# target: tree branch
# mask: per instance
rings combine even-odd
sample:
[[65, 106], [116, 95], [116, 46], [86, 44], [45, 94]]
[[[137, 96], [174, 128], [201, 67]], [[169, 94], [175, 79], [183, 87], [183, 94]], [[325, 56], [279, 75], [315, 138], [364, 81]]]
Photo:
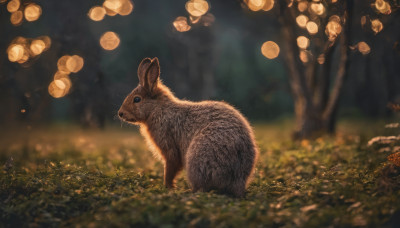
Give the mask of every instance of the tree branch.
[[315, 89], [314, 102], [316, 106], [317, 109], [323, 111], [326, 107], [327, 102], [329, 93], [329, 88], [331, 72], [332, 58], [334, 50], [338, 42], [333, 42], [328, 40], [325, 44], [323, 50], [322, 54], [323, 54], [325, 59], [323, 64], [322, 65], [321, 73], [320, 77], [317, 78], [318, 82]]
[[323, 119], [328, 120], [330, 118], [337, 106], [340, 95], [343, 85], [347, 71], [349, 67], [349, 63], [348, 59], [350, 52], [349, 46], [349, 42], [351, 35], [352, 18], [353, 12], [353, 0], [346, 0], [346, 7], [347, 17], [344, 32], [340, 36], [340, 60], [338, 70], [336, 74], [336, 78], [326, 107], [323, 113]]
[[296, 44], [296, 39], [294, 29], [294, 27], [296, 24], [293, 13], [289, 7], [285, 4], [281, 4], [281, 12], [279, 20], [282, 25], [282, 31], [284, 40], [286, 43], [282, 46], [286, 48], [284, 52], [284, 56], [289, 72], [290, 85], [295, 96], [297, 96], [296, 100], [300, 97], [304, 97], [306, 101], [306, 106], [309, 108], [313, 108], [312, 98], [307, 83], [305, 76], [304, 68], [298, 57], [300, 53]]

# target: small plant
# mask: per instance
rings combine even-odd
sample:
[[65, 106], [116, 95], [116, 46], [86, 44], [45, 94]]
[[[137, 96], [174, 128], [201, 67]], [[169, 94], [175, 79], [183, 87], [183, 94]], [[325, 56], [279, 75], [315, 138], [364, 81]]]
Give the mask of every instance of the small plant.
[[397, 166], [399, 166], [400, 168], [400, 151], [398, 152], [397, 152], [388, 156], [388, 160], [390, 161]]
[[[379, 152], [384, 152], [389, 154], [387, 158], [390, 162], [399, 167], [400, 167], [400, 133], [399, 135], [383, 136], [379, 136], [375, 137], [370, 140], [369, 141], [367, 145], [370, 147], [375, 146], [380, 147]], [[395, 104], [389, 103], [388, 107], [395, 112], [400, 112], [400, 104]], [[395, 122], [397, 123], [392, 123], [385, 125], [385, 128], [392, 128], [390, 129], [400, 128], [400, 122]]]

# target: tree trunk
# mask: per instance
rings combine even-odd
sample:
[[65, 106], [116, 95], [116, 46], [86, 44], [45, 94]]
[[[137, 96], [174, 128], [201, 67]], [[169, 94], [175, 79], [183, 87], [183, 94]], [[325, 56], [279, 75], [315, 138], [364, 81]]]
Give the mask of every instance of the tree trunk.
[[[353, 0], [347, 0], [343, 3], [345, 21], [343, 31], [334, 41], [327, 39], [323, 34], [319, 38], [320, 40], [324, 38], [327, 44], [321, 46], [322, 50], [316, 49], [315, 53], [322, 53], [325, 57], [325, 61], [320, 68], [316, 60], [316, 55], [311, 61], [303, 63], [299, 59], [299, 49], [296, 44], [297, 42], [295, 13], [293, 9], [285, 4], [281, 4], [280, 10], [281, 14], [280, 21], [282, 25], [282, 36], [284, 39], [283, 54], [288, 70], [290, 86], [294, 102], [295, 116], [295, 130], [292, 136], [296, 139], [317, 137], [321, 135], [334, 133], [335, 129], [338, 104], [343, 85], [349, 65], [348, 57], [350, 52], [349, 48], [349, 44], [352, 22]], [[337, 70], [334, 73], [334, 81], [330, 88], [331, 67], [335, 57], [338, 62]], [[335, 48], [339, 48], [338, 53], [333, 55]]]
[[[336, 113], [328, 117], [330, 118], [324, 118], [321, 110], [316, 109], [312, 109], [305, 107], [304, 103], [304, 99], [299, 98], [295, 100], [294, 104], [295, 108], [295, 129], [292, 135], [294, 139], [315, 138], [325, 134], [332, 134], [335, 132], [336, 118]], [[336, 112], [336, 108], [334, 111]]]

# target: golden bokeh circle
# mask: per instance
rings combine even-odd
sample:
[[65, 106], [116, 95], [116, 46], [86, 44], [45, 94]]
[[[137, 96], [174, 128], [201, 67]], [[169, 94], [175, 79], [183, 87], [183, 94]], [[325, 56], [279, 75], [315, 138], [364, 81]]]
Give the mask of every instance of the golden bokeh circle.
[[366, 55], [371, 52], [369, 51], [371, 50], [369, 45], [366, 42], [362, 41], [357, 44], [357, 48], [361, 54], [362, 53], [364, 55]]
[[18, 0], [12, 0], [8, 2], [7, 6], [7, 10], [11, 13], [16, 12], [20, 7], [20, 1]]
[[120, 44], [120, 40], [117, 34], [113, 32], [109, 31], [108, 31], [101, 36], [100, 40], [100, 44], [103, 49], [108, 50], [112, 50], [116, 49], [119, 45]]
[[25, 52], [25, 48], [20, 44], [11, 44], [7, 51], [8, 55], [8, 57], [9, 61], [13, 62], [17, 62], [24, 58]]
[[69, 74], [70, 72], [66, 65], [67, 65], [67, 62], [70, 57], [69, 55], [65, 55], [60, 58], [59, 59], [57, 63], [58, 71], [62, 72], [63, 73]]
[[45, 50], [46, 46], [45, 42], [43, 40], [37, 39], [38, 40], [33, 40], [30, 45], [30, 49], [33, 55], [38, 55], [40, 54]]
[[93, 20], [94, 21], [99, 21], [103, 20], [106, 14], [106, 10], [101, 6], [95, 6], [90, 9], [88, 14], [89, 18]]
[[130, 0], [124, 0], [118, 12], [119, 15], [126, 16], [130, 14], [133, 10], [134, 9], [134, 5], [132, 1]]
[[300, 15], [296, 17], [296, 23], [297, 23], [299, 27], [304, 28], [305, 28], [308, 21], [308, 17], [302, 14], [300, 14]]
[[196, 17], [198, 17], [204, 15], [209, 9], [209, 5], [207, 1], [203, 0], [190, 0], [186, 3], [185, 7], [188, 13], [193, 16]]
[[76, 73], [81, 70], [84, 64], [84, 62], [83, 58], [77, 55], [74, 55], [67, 59], [66, 63], [66, 67], [70, 72], [75, 73]]
[[315, 22], [311, 21], [309, 21], [308, 23], [307, 21], [306, 28], [309, 33], [309, 34], [313, 35], [317, 33], [318, 33], [318, 26]]
[[310, 7], [312, 12], [320, 16], [321, 15], [323, 15], [325, 11], [325, 8], [321, 2], [317, 3], [318, 2], [312, 2]]
[[299, 36], [297, 39], [297, 44], [299, 48], [303, 49], [307, 49], [309, 47], [310, 43], [309, 39], [307, 37], [303, 36]]
[[19, 10], [17, 11], [16, 11], [12, 13], [11, 12], [10, 21], [13, 25], [20, 25], [22, 23], [23, 17], [23, 12]]
[[50, 83], [48, 87], [48, 91], [51, 96], [55, 98], [59, 98], [63, 97], [68, 94], [71, 88], [72, 84], [70, 79], [68, 75], [64, 76], [66, 77], [60, 77], [62, 78], [55, 79]]
[[264, 56], [269, 59], [273, 59], [277, 57], [279, 55], [280, 49], [278, 45], [274, 42], [272, 41], [268, 41], [262, 44], [261, 51]]
[[185, 32], [190, 30], [191, 28], [191, 27], [187, 22], [187, 18], [182, 16], [178, 16], [180, 17], [177, 17], [173, 23], [173, 25], [177, 31], [181, 32]]
[[25, 19], [30, 22], [35, 21], [39, 18], [42, 12], [41, 7], [38, 5], [34, 3], [31, 3], [27, 5], [24, 10]]
[[383, 26], [382, 22], [378, 19], [375, 19], [371, 21], [371, 28], [375, 33], [376, 34], [380, 32], [383, 28]]
[[69, 77], [69, 75], [68, 74], [63, 72], [57, 71], [54, 75], [53, 79], [56, 80], [58, 80], [62, 78]]

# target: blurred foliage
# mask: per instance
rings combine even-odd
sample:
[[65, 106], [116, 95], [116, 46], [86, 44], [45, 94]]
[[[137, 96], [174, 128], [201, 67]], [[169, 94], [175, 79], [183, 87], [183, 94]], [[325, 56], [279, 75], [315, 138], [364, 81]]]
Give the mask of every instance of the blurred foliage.
[[365, 146], [372, 135], [382, 134], [381, 123], [369, 123], [352, 121], [340, 122], [337, 137], [326, 137], [311, 141], [304, 140], [296, 143], [281, 137], [289, 132], [292, 121], [283, 121], [275, 124], [257, 124], [255, 130], [261, 152], [253, 180], [244, 199], [236, 199], [213, 193], [191, 193], [183, 174], [178, 178], [176, 190], [169, 191], [162, 186], [162, 164], [153, 158], [136, 131], [112, 128], [105, 132], [81, 129], [69, 126], [54, 126], [50, 129], [33, 127], [29, 130], [11, 129], [0, 137], [0, 162], [4, 165], [0, 175], [0, 223], [7, 227], [28, 226], [72, 226], [85, 227], [89, 226], [188, 227], [251, 227], [258, 226], [291, 227], [344, 227], [359, 226], [378, 227], [399, 225], [398, 216], [400, 209], [400, 168], [386, 162], [386, 154]]
[[[201, 26], [191, 23], [191, 29], [183, 33], [177, 32], [172, 23], [179, 17], [186, 17], [190, 22], [190, 16], [185, 7], [187, 0], [176, 1], [172, 4], [165, 1], [133, 1], [133, 11], [128, 15], [105, 16], [102, 21], [92, 21], [88, 14], [92, 8], [104, 1], [89, 0], [84, 2], [76, 0], [58, 2], [38, 0], [33, 2], [42, 8], [40, 17], [35, 21], [30, 22], [26, 21], [17, 26], [11, 24], [10, 17], [11, 13], [6, 10], [9, 0], [0, 5], [0, 27], [4, 32], [0, 44], [0, 104], [9, 108], [0, 110], [0, 124], [24, 120], [35, 122], [46, 122], [52, 120], [77, 120], [84, 126], [90, 125], [86, 119], [99, 119], [91, 122], [101, 122], [112, 119], [123, 99], [137, 83], [136, 71], [138, 63], [145, 57], [159, 57], [161, 64], [162, 78], [166, 85], [172, 88], [178, 97], [192, 100], [211, 99], [225, 100], [237, 107], [247, 116], [252, 119], [263, 119], [278, 118], [282, 115], [293, 113], [293, 102], [288, 84], [287, 73], [282, 56], [268, 61], [259, 50], [265, 40], [275, 40], [279, 46], [284, 47], [276, 12], [277, 6], [270, 12], [252, 12], [242, 1], [208, 2], [209, 8], [204, 17], [210, 16], [212, 22], [210, 26]], [[392, 20], [381, 20], [385, 27], [381, 32], [367, 40], [372, 52], [367, 57], [356, 53], [352, 59], [349, 79], [345, 87], [343, 103], [346, 114], [362, 113], [373, 116], [380, 116], [388, 114], [384, 107], [389, 100], [394, 101], [398, 99], [397, 88], [399, 84], [398, 75], [398, 45], [392, 45], [398, 35], [398, 30], [390, 28], [398, 27], [398, 10], [393, 9], [391, 16]], [[62, 98], [54, 99], [48, 93], [47, 88], [57, 70], [57, 60], [65, 55], [76, 55], [83, 58], [84, 65], [81, 71], [71, 75], [72, 86], [69, 94]], [[51, 40], [50, 47], [24, 64], [9, 62], [6, 51], [16, 37], [23, 37], [29, 40], [47, 35]], [[109, 51], [103, 50], [99, 43], [100, 36], [109, 31], [115, 32], [121, 41], [115, 50]], [[353, 30], [354, 40], [353, 45], [364, 39], [365, 32], [370, 31], [369, 22], [363, 27], [357, 20]], [[373, 9], [366, 3], [369, 10], [359, 9], [355, 18], [360, 18]], [[21, 0], [24, 7], [33, 1]], [[208, 80], [203, 79], [203, 75], [208, 75]], [[98, 127], [105, 123], [97, 123]]]
[[[262, 31], [254, 27], [254, 23], [238, 2], [223, 3], [213, 2], [209, 11], [218, 17], [210, 27], [193, 26], [192, 30], [182, 34], [174, 30], [173, 22], [177, 16], [186, 15], [185, 0], [178, 1], [173, 4], [163, 1], [148, 2], [144, 1], [134, 1], [134, 8], [132, 13], [126, 16], [105, 17], [102, 21], [92, 21], [88, 15], [89, 10], [100, 2], [92, 0], [83, 2], [74, 0], [58, 3], [38, 0], [36, 3], [42, 7], [42, 14], [36, 22], [25, 22], [18, 26], [13, 26], [9, 20], [10, 13], [6, 9], [6, 3], [0, 6], [0, 27], [6, 32], [0, 43], [0, 83], [1, 93], [0, 103], [10, 108], [0, 111], [0, 122], [6, 123], [10, 120], [24, 120], [39, 121], [81, 119], [88, 115], [96, 116], [99, 108], [107, 120], [111, 120], [126, 94], [134, 88], [137, 82], [136, 70], [139, 62], [145, 57], [158, 57], [161, 63], [162, 79], [180, 98], [197, 100], [213, 98], [226, 100], [239, 108], [248, 116], [255, 118], [276, 117], [280, 114], [292, 112], [291, 98], [287, 88], [285, 72], [281, 61], [277, 60], [267, 62], [258, 49], [265, 38], [275, 38], [276, 25], [272, 24]], [[71, 76], [72, 85], [70, 94], [62, 98], [54, 99], [48, 93], [47, 88], [57, 70], [57, 60], [64, 55], [78, 55], [84, 59], [85, 63], [81, 71]], [[6, 50], [16, 36], [30, 38], [44, 35], [49, 36], [52, 43], [50, 48], [28, 64], [22, 65], [8, 61]], [[120, 41], [119, 47], [112, 51], [101, 50], [99, 39], [107, 31], [112, 31], [119, 35]], [[206, 69], [212, 78], [213, 84], [207, 93], [201, 90], [206, 90], [201, 74]], [[85, 109], [93, 109], [92, 113], [87, 114]], [[200, 71], [199, 75], [192, 75], [193, 71]], [[26, 109], [25, 113], [20, 113], [20, 109]], [[191, 54], [197, 58], [190, 58]]]

